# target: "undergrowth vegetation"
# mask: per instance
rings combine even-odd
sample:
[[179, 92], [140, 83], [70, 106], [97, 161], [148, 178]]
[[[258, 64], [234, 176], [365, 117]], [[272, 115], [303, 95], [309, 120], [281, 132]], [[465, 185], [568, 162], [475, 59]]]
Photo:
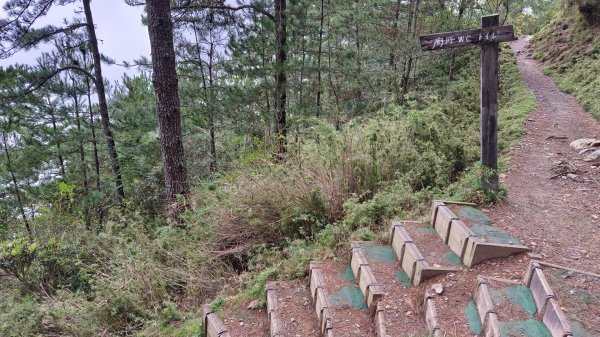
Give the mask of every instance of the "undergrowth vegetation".
[[552, 22], [537, 34], [532, 40], [534, 52], [533, 56], [547, 65], [544, 71], [555, 80], [560, 89], [575, 96], [588, 111], [600, 120], [600, 79], [597, 75], [600, 71], [600, 64], [598, 60], [600, 56], [600, 25], [598, 19], [600, 15], [600, 2], [593, 0], [579, 0], [565, 4], [561, 11]]
[[[140, 336], [200, 336], [202, 324], [199, 311], [203, 303], [213, 301], [214, 310], [232, 302], [254, 299], [264, 301], [264, 287], [267, 280], [304, 277], [310, 259], [339, 257], [349, 240], [383, 240], [388, 220], [397, 217], [418, 219], [424, 217], [431, 199], [444, 198], [480, 202], [494, 201], [480, 189], [479, 142], [479, 94], [477, 53], [465, 52], [457, 56], [457, 80], [448, 81], [446, 62], [436, 61], [427, 69], [429, 82], [421, 84], [423, 91], [404, 106], [386, 106], [373, 115], [355, 118], [338, 130], [326, 122], [315, 120], [304, 121], [298, 141], [289, 143], [289, 158], [285, 164], [278, 164], [260, 150], [260, 144], [241, 153], [235, 169], [197, 187], [190, 200], [193, 206], [184, 215], [185, 225], [175, 226], [148, 221], [146, 216], [131, 209], [113, 210], [103, 231], [98, 236], [77, 227], [78, 221], [55, 221], [60, 217], [49, 210], [36, 218], [32, 225], [43, 234], [33, 242], [26, 239], [5, 240], [0, 249], [0, 267], [17, 281], [0, 283], [0, 336], [111, 336], [136, 334]], [[523, 133], [523, 121], [535, 106], [535, 101], [522, 82], [512, 54], [505, 49], [502, 53], [499, 133], [502, 168], [506, 168], [510, 149]], [[59, 195], [57, 203], [69, 206], [68, 198]], [[40, 230], [51, 223], [52, 229]]]

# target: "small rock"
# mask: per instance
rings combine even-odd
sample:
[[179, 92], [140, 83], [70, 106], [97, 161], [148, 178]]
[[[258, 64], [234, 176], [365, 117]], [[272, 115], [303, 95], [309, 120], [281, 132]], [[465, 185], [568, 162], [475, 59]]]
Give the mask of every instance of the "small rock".
[[544, 258], [543, 257], [541, 254], [533, 253], [528, 253], [528, 257], [532, 259], [540, 260]]
[[585, 157], [584, 157], [583, 161], [588, 162], [592, 162], [600, 159], [600, 150], [595, 150], [595, 151]]
[[577, 169], [577, 166], [565, 160], [560, 160], [562, 161], [557, 162], [551, 167], [551, 171], [556, 174], [559, 175], [564, 175], [570, 173], [575, 173]]
[[583, 139], [578, 139], [570, 143], [570, 146], [576, 150], [579, 151], [587, 148], [592, 147], [600, 146], [600, 141], [596, 139], [592, 138], [581, 138]]
[[239, 324], [240, 326], [244, 326], [245, 325], [244, 322], [240, 322]]
[[407, 316], [408, 316], [412, 315], [412, 311], [408, 311], [404, 314]]
[[433, 284], [431, 287], [438, 295], [442, 294], [442, 293], [444, 289], [442, 284], [440, 283], [436, 283], [437, 284]]
[[290, 320], [291, 322], [295, 322], [295, 318], [292, 317]]
[[566, 177], [572, 180], [577, 180], [577, 177], [579, 177], [575, 174], [570, 173], [566, 175]]
[[254, 300], [250, 302], [247, 307], [247, 310], [252, 310], [258, 308], [260, 305], [258, 300]]

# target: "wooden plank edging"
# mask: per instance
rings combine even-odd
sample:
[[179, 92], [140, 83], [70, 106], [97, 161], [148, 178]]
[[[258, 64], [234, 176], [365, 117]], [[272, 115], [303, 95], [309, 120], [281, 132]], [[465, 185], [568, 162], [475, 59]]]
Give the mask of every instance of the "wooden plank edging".
[[425, 315], [425, 319], [427, 327], [430, 333], [434, 335], [434, 336], [443, 335], [438, 320], [437, 312], [434, 298], [434, 294], [431, 290], [427, 290], [425, 294], [424, 301]]
[[229, 333], [222, 322], [218, 317], [212, 310], [208, 305], [205, 305], [203, 309], [204, 325], [203, 323], [204, 333], [204, 337], [231, 337]]
[[410, 278], [412, 284], [416, 286], [426, 279], [445, 272], [453, 272], [462, 269], [458, 267], [433, 267], [428, 263], [419, 249], [413, 241], [403, 224], [410, 221], [393, 221], [390, 232], [390, 241], [402, 268]]
[[[447, 207], [445, 202], [435, 200], [432, 204], [432, 225], [443, 239], [445, 244], [449, 245], [452, 251], [458, 255], [466, 266], [471, 267], [486, 260], [499, 257], [505, 257], [513, 254], [530, 251], [529, 247], [519, 245], [499, 244], [481, 241], [470, 228]], [[448, 202], [448, 204], [463, 204], [472, 206], [472, 204]]]
[[270, 337], [281, 337], [285, 336], [283, 323], [281, 320], [280, 314], [278, 309], [276, 287], [276, 283], [271, 281], [266, 284], [267, 308], [267, 314], [269, 322], [270, 330]]
[[524, 282], [530, 289], [536, 305], [538, 313], [538, 319], [544, 323], [550, 331], [553, 337], [564, 337], [573, 335], [570, 325], [558, 302], [552, 289], [544, 274], [543, 269], [541, 264], [532, 260], [527, 271]]
[[500, 337], [499, 323], [490, 291], [488, 281], [485, 277], [478, 276], [478, 283], [474, 298], [479, 316], [483, 329], [485, 337]]
[[359, 242], [354, 242], [350, 244], [352, 249], [351, 263], [351, 267], [360, 289], [364, 296], [367, 303], [367, 307], [375, 314], [377, 304], [383, 297], [384, 293], [379, 283], [376, 279], [372, 269], [369, 264], [365, 253]]
[[332, 315], [327, 293], [325, 288], [325, 284], [321, 269], [321, 263], [312, 260], [309, 265], [309, 280], [310, 284], [311, 298], [315, 307], [315, 310], [322, 335], [326, 337], [334, 337], [334, 331]]
[[387, 332], [387, 327], [386, 329], [387, 324], [385, 312], [385, 308], [382, 303], [377, 303], [377, 304], [374, 321], [375, 319], [376, 333], [377, 337], [390, 337]]

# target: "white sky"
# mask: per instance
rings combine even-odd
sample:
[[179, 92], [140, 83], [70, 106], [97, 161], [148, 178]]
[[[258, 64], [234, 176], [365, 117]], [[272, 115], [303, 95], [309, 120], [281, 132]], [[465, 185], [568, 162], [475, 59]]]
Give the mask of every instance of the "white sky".
[[[96, 27], [96, 33], [99, 40], [99, 51], [120, 63], [124, 61], [131, 63], [142, 56], [150, 57], [150, 49], [147, 28], [141, 22], [144, 6], [131, 7], [125, 4], [123, 0], [96, 0], [91, 2], [92, 10]], [[60, 25], [64, 18], [71, 18], [84, 15], [80, 1], [76, 1], [75, 5], [63, 6], [55, 6], [37, 26], [52, 24]], [[5, 66], [16, 63], [35, 64], [37, 59], [46, 48], [43, 47], [26, 52], [20, 52], [7, 59], [0, 59], [0, 66]], [[103, 75], [111, 82], [119, 80], [124, 72], [131, 74], [138, 71], [133, 68], [125, 69], [119, 66], [110, 66], [103, 64]], [[0, 17], [6, 17], [4, 10], [0, 9]], [[5, 4], [6, 0], [0, 0], [0, 8]]]

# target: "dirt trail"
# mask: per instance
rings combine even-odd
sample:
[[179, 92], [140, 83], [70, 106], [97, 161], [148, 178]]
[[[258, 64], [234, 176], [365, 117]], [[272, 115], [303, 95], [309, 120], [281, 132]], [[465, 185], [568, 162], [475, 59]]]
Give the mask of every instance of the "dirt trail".
[[[538, 101], [537, 109], [526, 122], [526, 135], [514, 152], [510, 166], [511, 170], [502, 178], [504, 185], [509, 188], [508, 201], [490, 210], [489, 214], [496, 222], [520, 238], [546, 261], [598, 273], [600, 272], [600, 168], [582, 161], [583, 156], [569, 146], [570, 142], [580, 138], [600, 138], [600, 124], [578, 104], [575, 98], [559, 91], [552, 79], [542, 73], [541, 65], [531, 58], [527, 46], [527, 39], [521, 39], [513, 43], [512, 47], [517, 53], [517, 60], [520, 72], [527, 86], [535, 95]], [[576, 180], [559, 178], [550, 179], [555, 175], [551, 170], [552, 165], [561, 160], [569, 161], [578, 167]]]

